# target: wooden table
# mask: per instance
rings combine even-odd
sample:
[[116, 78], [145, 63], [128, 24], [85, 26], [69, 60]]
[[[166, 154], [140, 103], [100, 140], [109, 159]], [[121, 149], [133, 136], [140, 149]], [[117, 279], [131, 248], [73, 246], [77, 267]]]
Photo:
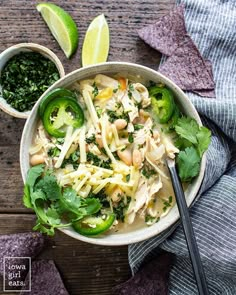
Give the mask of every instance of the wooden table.
[[[80, 35], [79, 48], [75, 56], [70, 61], [66, 58], [49, 31], [35, 7], [38, 1], [24, 0], [0, 0], [0, 52], [12, 45], [23, 42], [33, 42], [46, 46], [55, 52], [62, 62], [67, 73], [80, 67], [81, 48], [85, 32], [90, 22], [97, 15], [104, 13], [107, 19], [110, 29], [110, 48], [109, 61], [127, 61], [142, 64], [156, 69], [160, 59], [160, 54], [143, 43], [137, 36], [137, 30], [147, 24], [151, 24], [159, 17], [167, 12], [174, 4], [173, 0], [96, 0], [83, 0], [53, 1], [62, 7], [71, 14], [77, 24]], [[40, 257], [54, 260], [62, 276], [70, 295], [111, 294], [112, 287], [128, 279], [131, 276], [127, 256], [127, 247], [104, 247], [87, 244], [73, 239], [58, 231], [51, 242], [51, 246], [44, 250]], [[22, 191], [23, 185], [20, 172], [19, 155], [19, 147], [21, 134], [25, 121], [11, 117], [0, 110], [0, 234], [6, 234], [30, 231], [36, 219], [33, 213], [22, 205]], [[3, 294], [1, 285], [0, 294]]]

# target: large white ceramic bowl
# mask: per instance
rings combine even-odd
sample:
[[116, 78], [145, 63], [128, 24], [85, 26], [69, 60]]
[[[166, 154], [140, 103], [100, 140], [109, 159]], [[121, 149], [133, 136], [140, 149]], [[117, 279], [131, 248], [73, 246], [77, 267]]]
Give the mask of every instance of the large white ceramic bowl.
[[[20, 159], [21, 171], [24, 182], [25, 182], [28, 169], [30, 168], [29, 159], [29, 151], [36, 126], [38, 118], [38, 107], [41, 99], [50, 91], [58, 87], [67, 87], [76, 81], [79, 80], [94, 76], [99, 73], [108, 74], [122, 73], [132, 75], [138, 75], [142, 78], [142, 82], [147, 83], [151, 80], [157, 83], [162, 82], [172, 90], [179, 105], [183, 113], [191, 117], [195, 118], [197, 122], [201, 125], [201, 121], [196, 110], [182, 90], [166, 77], [155, 71], [146, 67], [140, 65], [122, 62], [110, 62], [79, 69], [70, 73], [56, 82], [43, 94], [34, 107], [25, 125], [22, 136], [20, 150]], [[146, 239], [150, 238], [159, 234], [175, 223], [180, 218], [176, 204], [166, 216], [162, 218], [159, 222], [151, 226], [142, 228], [135, 229], [131, 231], [123, 233], [117, 233], [95, 237], [86, 237], [79, 234], [74, 231], [73, 228], [59, 229], [66, 234], [76, 239], [90, 243], [102, 245], [107, 245], [111, 246], [124, 245], [142, 241]], [[189, 207], [193, 201], [200, 187], [204, 173], [206, 160], [204, 155], [201, 162], [200, 174], [198, 176], [189, 186], [186, 192], [186, 199]]]

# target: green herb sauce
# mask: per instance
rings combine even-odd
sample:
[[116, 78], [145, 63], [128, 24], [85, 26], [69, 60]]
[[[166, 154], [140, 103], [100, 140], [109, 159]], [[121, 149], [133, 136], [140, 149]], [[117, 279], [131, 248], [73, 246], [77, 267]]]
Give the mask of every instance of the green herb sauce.
[[2, 89], [2, 96], [12, 107], [21, 112], [31, 110], [35, 103], [44, 92], [56, 81], [60, 78], [59, 73], [55, 64], [50, 60], [39, 53], [33, 52], [23, 52], [17, 55], [16, 55], [9, 60], [3, 69], [1, 75], [0, 81]]

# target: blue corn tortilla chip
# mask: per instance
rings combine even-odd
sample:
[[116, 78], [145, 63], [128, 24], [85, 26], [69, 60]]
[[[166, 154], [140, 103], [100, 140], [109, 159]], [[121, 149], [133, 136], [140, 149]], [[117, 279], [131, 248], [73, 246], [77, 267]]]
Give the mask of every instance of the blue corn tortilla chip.
[[[5, 235], [0, 235], [0, 274], [3, 275], [4, 265], [4, 256], [5, 258], [5, 267], [6, 273], [8, 268], [8, 264], [14, 264], [14, 259], [6, 259], [6, 257], [29, 257], [34, 258], [40, 253], [43, 248], [45, 244], [44, 236], [40, 233], [32, 232], [28, 232], [30, 233], [25, 233]], [[15, 264], [19, 263], [19, 259], [15, 261]], [[28, 274], [26, 270], [25, 275]], [[7, 278], [7, 272], [6, 275]]]
[[177, 84], [181, 89], [194, 92], [203, 97], [215, 97], [214, 86], [215, 88], [211, 63], [203, 59], [195, 44], [187, 33], [184, 18], [184, 5], [179, 5], [172, 10], [167, 14], [159, 19], [156, 23], [145, 27], [139, 30], [138, 33], [139, 37], [146, 43], [163, 54], [170, 57], [160, 66], [159, 71]]
[[[51, 260], [36, 260], [32, 262], [31, 271], [31, 290], [30, 295], [69, 295], [64, 285], [60, 275], [53, 261]], [[30, 293], [23, 290], [22, 290], [20, 294], [21, 295], [27, 295]], [[25, 283], [26, 287], [29, 283], [29, 274], [26, 278]]]
[[214, 88], [213, 90], [201, 90], [191, 91], [193, 92], [200, 96], [208, 98], [215, 98], [216, 96]]
[[113, 288], [113, 294], [116, 295], [159, 295], [168, 295], [168, 286], [169, 272], [173, 261], [174, 255], [169, 253], [165, 252], [148, 263], [142, 267], [140, 271], [139, 271], [130, 279], [128, 281]]
[[[200, 96], [210, 98], [214, 98], [216, 97], [215, 92], [215, 90], [213, 89], [211, 90], [198, 90], [194, 91], [194, 90], [192, 91]], [[213, 79], [214, 79], [213, 77], [213, 73], [211, 61], [207, 60], [205, 60], [205, 63], [212, 78]]]
[[162, 17], [155, 23], [147, 26], [139, 30], [138, 29], [138, 34], [141, 39], [150, 46], [155, 49], [168, 56], [171, 56], [179, 46], [184, 40], [187, 33], [185, 25], [184, 16], [184, 5], [179, 5], [172, 10], [167, 14]]
[[175, 51], [159, 68], [159, 72], [167, 77], [177, 84], [181, 89], [189, 91], [198, 91], [213, 90], [215, 86], [212, 74], [206, 62], [202, 57], [196, 46], [192, 40], [189, 36], [185, 36], [184, 40]]

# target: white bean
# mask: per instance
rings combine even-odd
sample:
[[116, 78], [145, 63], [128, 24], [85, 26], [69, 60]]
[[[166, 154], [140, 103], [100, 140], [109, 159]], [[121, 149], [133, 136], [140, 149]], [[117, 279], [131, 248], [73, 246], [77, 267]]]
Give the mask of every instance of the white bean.
[[45, 161], [45, 159], [43, 155], [41, 154], [36, 154], [32, 156], [30, 160], [31, 165], [33, 166], [44, 163]]
[[132, 164], [132, 155], [130, 150], [126, 149], [123, 151], [117, 151], [117, 153], [119, 157], [126, 165], [131, 166]]
[[117, 129], [118, 130], [120, 130], [124, 129], [127, 125], [127, 121], [124, 119], [116, 119], [114, 123]]
[[136, 149], [134, 149], [132, 157], [133, 165], [135, 168], [140, 168], [142, 164], [142, 156], [140, 151]]
[[96, 137], [96, 141], [99, 147], [99, 148], [103, 148], [102, 136], [97, 134]]

